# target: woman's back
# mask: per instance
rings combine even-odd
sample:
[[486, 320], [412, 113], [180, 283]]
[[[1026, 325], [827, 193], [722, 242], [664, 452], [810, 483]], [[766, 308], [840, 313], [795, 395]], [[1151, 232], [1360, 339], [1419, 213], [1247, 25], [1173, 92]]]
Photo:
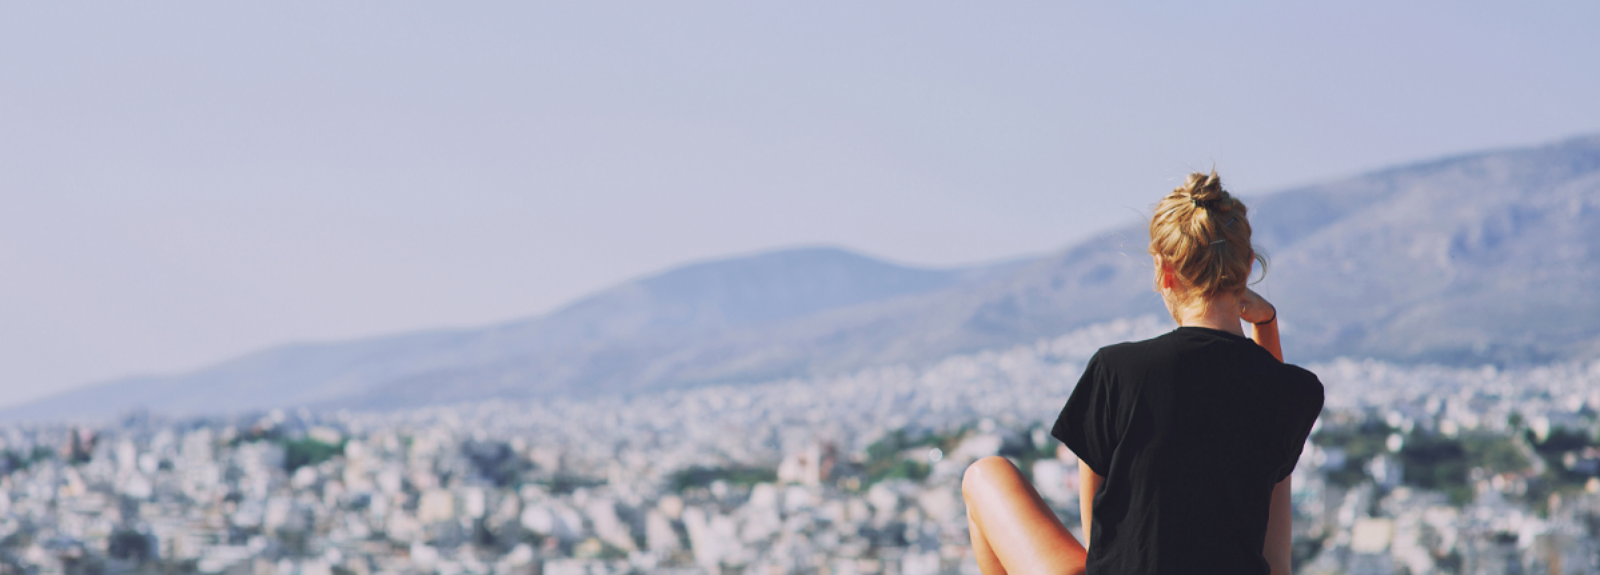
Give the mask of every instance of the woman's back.
[[1261, 552], [1272, 488], [1290, 472], [1323, 402], [1323, 388], [1312, 373], [1280, 362], [1253, 341], [1231, 333], [1199, 327], [1183, 327], [1148, 341], [1119, 344], [1102, 349], [1091, 361], [1052, 431], [1105, 481], [1094, 498], [1092, 535], [1087, 562], [1089, 572], [1124, 573], [1191, 572], [1197, 564], [1226, 573], [1265, 573], [1268, 569]]
[[[1012, 463], [997, 457], [981, 459], [969, 467], [962, 482], [974, 555], [983, 573], [1168, 573], [1289, 574], [1292, 518], [1288, 477], [1322, 405], [1322, 386], [1310, 372], [1283, 363], [1275, 307], [1247, 287], [1254, 263], [1267, 264], [1252, 244], [1248, 208], [1224, 190], [1216, 173], [1191, 175], [1156, 205], [1149, 228], [1155, 288], [1180, 328], [1156, 339], [1104, 347], [1091, 361], [1052, 431], [1080, 457], [1080, 507], [1088, 550], [1063, 525]], [[1240, 322], [1250, 323], [1253, 335], [1247, 339]]]

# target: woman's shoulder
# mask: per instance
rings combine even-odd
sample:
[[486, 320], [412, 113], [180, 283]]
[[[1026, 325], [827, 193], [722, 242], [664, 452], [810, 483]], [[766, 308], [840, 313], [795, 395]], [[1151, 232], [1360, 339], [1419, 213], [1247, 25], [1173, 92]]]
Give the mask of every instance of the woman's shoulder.
[[1137, 366], [1147, 366], [1158, 361], [1156, 358], [1169, 354], [1165, 352], [1171, 349], [1170, 342], [1163, 342], [1164, 335], [1152, 339], [1115, 343], [1101, 347], [1088, 361], [1089, 368], [1104, 368], [1119, 369]]
[[1325, 397], [1325, 390], [1319, 379], [1313, 372], [1296, 365], [1285, 363], [1279, 363], [1280, 375], [1277, 379], [1289, 389], [1290, 393], [1299, 398], [1308, 411], [1315, 413], [1320, 413]]
[[1148, 339], [1116, 343], [1101, 347], [1091, 359], [1090, 364], [1098, 363], [1146, 367], [1166, 364], [1170, 362], [1181, 363], [1193, 361], [1196, 352], [1220, 342], [1225, 345], [1243, 343], [1255, 344], [1249, 340], [1233, 334], [1207, 328], [1180, 327]]
[[1118, 358], [1132, 356], [1146, 356], [1155, 351], [1180, 347], [1188, 343], [1184, 338], [1186, 331], [1180, 328], [1148, 339], [1115, 343], [1101, 347], [1094, 356], [1108, 358]]
[[1315, 390], [1320, 394], [1323, 387], [1315, 373], [1297, 365], [1286, 363], [1279, 363], [1280, 369], [1285, 379], [1308, 390]]

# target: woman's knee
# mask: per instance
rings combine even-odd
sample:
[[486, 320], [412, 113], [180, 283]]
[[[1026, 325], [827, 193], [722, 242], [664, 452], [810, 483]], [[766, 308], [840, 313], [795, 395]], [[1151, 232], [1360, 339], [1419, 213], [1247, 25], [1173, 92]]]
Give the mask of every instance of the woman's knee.
[[986, 487], [992, 487], [999, 483], [1014, 481], [1016, 476], [1020, 475], [1015, 466], [1006, 458], [999, 456], [989, 456], [980, 459], [968, 466], [964, 473], [962, 483], [962, 489], [964, 497], [970, 500], [975, 493]]

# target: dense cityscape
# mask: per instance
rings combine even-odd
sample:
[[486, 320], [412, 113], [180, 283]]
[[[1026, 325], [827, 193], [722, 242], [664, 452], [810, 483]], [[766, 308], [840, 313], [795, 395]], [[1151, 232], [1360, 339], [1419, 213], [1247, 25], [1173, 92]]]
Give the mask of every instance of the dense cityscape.
[[[12, 424], [0, 430], [0, 572], [38, 574], [187, 573], [350, 575], [389, 573], [735, 573], [898, 574], [975, 573], [959, 484], [967, 463], [997, 453], [1019, 464], [1074, 533], [1078, 531], [1075, 459], [1046, 433], [1091, 353], [1105, 343], [1148, 337], [1168, 328], [1154, 317], [1099, 325], [1030, 346], [952, 357], [931, 366], [870, 369], [845, 376], [535, 403], [491, 402], [382, 413], [284, 411], [179, 420], [139, 413], [105, 424]], [[1327, 406], [1293, 476], [1296, 572], [1304, 574], [1596, 573], [1600, 567], [1600, 442], [1596, 442], [1600, 361], [1508, 368], [1452, 368], [1341, 360], [1309, 366], [1327, 386]]]

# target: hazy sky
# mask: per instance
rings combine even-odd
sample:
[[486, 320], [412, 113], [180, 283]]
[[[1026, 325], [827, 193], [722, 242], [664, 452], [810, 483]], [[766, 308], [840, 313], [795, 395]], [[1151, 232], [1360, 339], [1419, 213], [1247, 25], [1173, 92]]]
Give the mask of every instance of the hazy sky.
[[1416, 2], [1262, 3], [894, 2], [481, 2], [3, 3], [0, 13], [0, 405], [127, 374], [181, 372], [271, 345], [496, 322], [538, 314], [605, 286], [690, 261], [807, 244], [832, 244], [909, 264], [945, 266], [1046, 252], [1132, 220], [1189, 171], [1217, 166], [1234, 189], [1248, 195], [1457, 152], [1539, 143], [1600, 130], [1600, 3]]

